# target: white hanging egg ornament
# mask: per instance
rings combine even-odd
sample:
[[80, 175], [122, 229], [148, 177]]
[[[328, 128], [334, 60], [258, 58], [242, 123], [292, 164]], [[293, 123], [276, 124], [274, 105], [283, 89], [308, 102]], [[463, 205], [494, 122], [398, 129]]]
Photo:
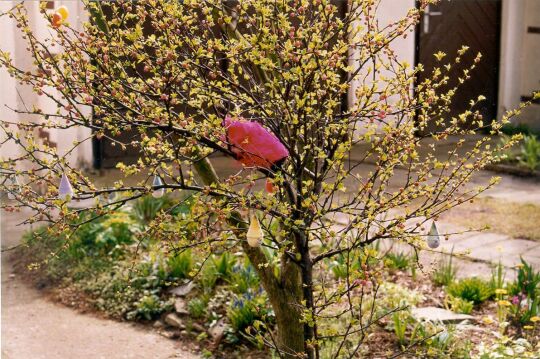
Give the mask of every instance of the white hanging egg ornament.
[[[152, 195], [155, 198], [160, 198], [164, 195], [165, 191], [165, 188], [158, 188], [153, 190]], [[152, 186], [155, 188], [156, 187], [163, 186], [163, 182], [159, 176], [157, 175], [155, 175]]]
[[440, 236], [434, 220], [431, 227], [427, 237], [427, 243], [430, 248], [434, 249], [439, 247], [440, 245]]
[[58, 198], [65, 201], [73, 197], [74, 193], [72, 186], [68, 178], [65, 173], [63, 173], [60, 182], [58, 190]]
[[15, 176], [10, 178], [11, 184], [10, 188], [7, 195], [8, 199], [12, 200], [16, 199], [16, 197], [14, 193], [20, 193], [20, 184], [17, 176]]
[[248, 244], [252, 247], [260, 247], [261, 244], [264, 237], [264, 234], [260, 225], [259, 221], [255, 215], [252, 215], [251, 218], [250, 225], [247, 234], [247, 240]]

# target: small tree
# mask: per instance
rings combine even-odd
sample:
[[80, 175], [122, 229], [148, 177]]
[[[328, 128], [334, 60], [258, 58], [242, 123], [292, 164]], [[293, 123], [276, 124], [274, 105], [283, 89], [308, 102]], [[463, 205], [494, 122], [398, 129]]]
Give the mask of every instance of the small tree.
[[[497, 158], [488, 136], [477, 140], [470, 151], [460, 151], [463, 138], [442, 154], [436, 152], [437, 144], [451, 137], [474, 133], [487, 127], [496, 134], [502, 123], [494, 121], [485, 126], [476, 107], [481, 98], [471, 101], [470, 110], [455, 118], [449, 115], [452, 96], [458, 88], [446, 86], [453, 66], [460, 61], [470, 61], [459, 82], [467, 80], [481, 56], [466, 60], [466, 47], [449, 62], [437, 53], [441, 65], [419, 82], [422, 66], [413, 67], [399, 60], [390, 45], [393, 41], [411, 34], [425, 5], [434, 1], [424, 0], [403, 19], [383, 27], [378, 25], [376, 0], [350, 0], [347, 7], [328, 0], [229, 0], [179, 1], [153, 0], [137, 2], [123, 0], [107, 3], [87, 2], [93, 20], [79, 33], [58, 15], [42, 12], [51, 22], [51, 37], [40, 40], [31, 32], [23, 6], [17, 6], [8, 13], [20, 26], [35, 66], [30, 69], [18, 68], [7, 53], [1, 53], [1, 64], [10, 74], [56, 104], [57, 110], [49, 114], [34, 106], [23, 112], [36, 120], [19, 123], [1, 120], [6, 141], [15, 141], [24, 153], [18, 158], [2, 158], [1, 165], [9, 180], [3, 186], [16, 200], [2, 206], [10, 210], [31, 207], [36, 213], [28, 221], [47, 220], [54, 231], [71, 233], [80, 225], [79, 210], [67, 208], [71, 199], [102, 198], [121, 193], [114, 200], [94, 202], [94, 219], [134, 199], [157, 190], [192, 191], [195, 203], [192, 221], [209, 228], [197, 238], [185, 238], [180, 229], [166, 226], [170, 215], [164, 213], [148, 226], [149, 231], [182, 247], [199, 247], [208, 251], [231, 250], [240, 246], [256, 268], [276, 315], [277, 334], [267, 333], [263, 340], [283, 358], [302, 357], [319, 358], [321, 347], [328, 341], [338, 342], [332, 356], [356, 354], [370, 326], [379, 319], [373, 312], [379, 281], [370, 258], [369, 245], [381, 239], [402, 240], [417, 249], [424, 249], [425, 224], [450, 208], [470, 200], [497, 181], [476, 189], [466, 186], [475, 172]], [[126, 177], [145, 173], [147, 180], [131, 186], [119, 181], [106, 188], [97, 188], [84, 173], [67, 162], [67, 155], [33, 139], [39, 128], [62, 130], [78, 126], [89, 128], [93, 139], [108, 139], [114, 145], [141, 153], [136, 164], [117, 164]], [[219, 177], [208, 156], [216, 152], [240, 161], [244, 166], [240, 173]], [[319, 268], [336, 256], [345, 263], [345, 278], [337, 281]], [[130, 131], [135, 134], [132, 141], [121, 142], [116, 135]], [[58, 197], [58, 182], [65, 173], [63, 192], [67, 197]], [[355, 145], [364, 149], [358, 159], [349, 156]], [[255, 190], [254, 184], [266, 180], [266, 191]], [[345, 323], [337, 329], [327, 325], [333, 319]], [[372, 167], [366, 174], [358, 169], [367, 163]], [[345, 105], [348, 94], [354, 94], [355, 102]], [[32, 164], [30, 170], [16, 166], [24, 162]], [[57, 54], [50, 50], [52, 45], [63, 50]], [[353, 335], [354, 345], [343, 345]], [[91, 117], [84, 108], [93, 109]], [[345, 224], [333, 226], [338, 219]]]

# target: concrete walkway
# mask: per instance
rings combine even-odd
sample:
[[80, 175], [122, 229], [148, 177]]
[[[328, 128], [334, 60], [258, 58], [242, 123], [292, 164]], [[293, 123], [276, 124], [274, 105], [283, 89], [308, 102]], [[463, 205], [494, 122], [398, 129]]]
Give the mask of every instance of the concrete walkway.
[[[168, 339], [145, 328], [130, 324], [96, 318], [90, 315], [84, 315], [64, 306], [55, 304], [43, 297], [43, 293], [29, 286], [13, 273], [12, 255], [9, 251], [1, 254], [2, 264], [2, 324], [1, 328], [2, 346], [1, 358], [6, 359], [146, 359], [152, 358], [161, 359], [175, 358], [190, 359], [199, 357], [182, 348], [182, 343]], [[1, 212], [1, 232], [2, 248], [10, 247], [19, 243], [22, 233], [27, 229], [15, 226], [23, 216]]]

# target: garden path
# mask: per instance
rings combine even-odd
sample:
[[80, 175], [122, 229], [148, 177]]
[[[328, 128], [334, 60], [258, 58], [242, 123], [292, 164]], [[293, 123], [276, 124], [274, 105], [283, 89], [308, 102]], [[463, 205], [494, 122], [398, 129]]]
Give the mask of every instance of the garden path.
[[[1, 357], [7, 359], [132, 359], [159, 359], [178, 358], [187, 359], [199, 357], [182, 348], [182, 343], [168, 339], [156, 333], [135, 325], [97, 318], [91, 315], [84, 315], [64, 306], [55, 304], [44, 297], [43, 293], [24, 282], [13, 273], [12, 252], [2, 252], [2, 286], [2, 325], [1, 329], [2, 343]], [[17, 215], [1, 212], [1, 232], [2, 248], [10, 247], [18, 244], [22, 234], [27, 228], [15, 226], [24, 217]]]

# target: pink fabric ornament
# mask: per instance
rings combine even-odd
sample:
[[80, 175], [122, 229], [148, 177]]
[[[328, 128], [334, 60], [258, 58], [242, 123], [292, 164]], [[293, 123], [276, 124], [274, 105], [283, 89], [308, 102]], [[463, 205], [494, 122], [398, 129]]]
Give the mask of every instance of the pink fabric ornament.
[[237, 155], [237, 159], [243, 164], [248, 167], [256, 167], [269, 168], [275, 163], [289, 156], [288, 151], [278, 138], [257, 122], [249, 121], [242, 119], [234, 119], [228, 114], [223, 122], [226, 130], [226, 140], [232, 147], [232, 151]]

